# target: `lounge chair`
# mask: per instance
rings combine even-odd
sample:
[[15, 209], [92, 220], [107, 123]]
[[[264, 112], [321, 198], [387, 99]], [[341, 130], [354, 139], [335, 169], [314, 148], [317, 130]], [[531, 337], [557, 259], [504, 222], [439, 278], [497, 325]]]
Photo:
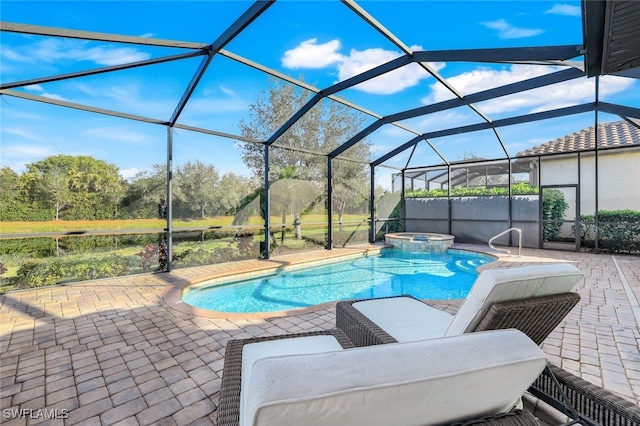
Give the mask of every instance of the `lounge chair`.
[[[336, 325], [345, 331], [356, 346], [375, 345], [428, 337], [432, 338], [442, 334], [459, 333], [464, 328], [464, 332], [470, 332], [513, 327], [522, 331], [539, 345], [579, 300], [579, 296], [569, 291], [582, 275], [580, 271], [570, 265], [557, 264], [503, 270], [487, 271], [481, 273], [469, 294], [473, 299], [468, 298], [459, 309], [455, 317], [461, 316], [455, 329], [452, 316], [407, 296], [385, 299], [376, 302], [385, 315], [398, 315], [402, 320], [396, 318], [395, 327], [406, 327], [408, 330], [390, 330], [391, 326], [385, 325], [385, 319], [373, 321], [356, 307], [367, 300], [338, 302], [336, 313]], [[531, 394], [567, 416], [586, 425], [617, 426], [640, 426], [640, 408], [635, 404], [576, 376], [550, 363], [529, 390]], [[521, 284], [528, 274], [533, 282], [561, 283], [550, 288], [555, 294], [498, 302], [486, 290], [494, 284], [506, 285]], [[425, 321], [431, 321], [430, 326], [425, 326]], [[463, 308], [472, 312], [462, 312]], [[376, 307], [371, 303], [368, 308]]]
[[476, 331], [506, 328], [518, 328], [539, 345], [576, 304], [581, 296], [570, 291], [583, 276], [580, 270], [571, 264], [552, 264], [488, 270], [480, 273], [469, 293], [454, 316], [407, 295], [386, 298], [343, 301], [336, 304], [336, 326], [345, 332], [351, 341], [358, 346], [414, 341], [461, 334]]
[[393, 425], [470, 424], [538, 426], [538, 421], [531, 413], [512, 408], [547, 364], [547, 357], [535, 343], [518, 330], [503, 330], [468, 334], [424, 341], [353, 348], [340, 330], [300, 335], [229, 341], [226, 349], [218, 413], [218, 425]]

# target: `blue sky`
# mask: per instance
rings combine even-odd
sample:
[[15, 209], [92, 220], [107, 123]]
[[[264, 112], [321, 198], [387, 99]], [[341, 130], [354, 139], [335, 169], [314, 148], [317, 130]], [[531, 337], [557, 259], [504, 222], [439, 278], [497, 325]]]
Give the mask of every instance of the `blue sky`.
[[[224, 48], [228, 51], [322, 89], [401, 55], [400, 49], [357, 17], [354, 12], [338, 1], [303, 1], [279, 0]], [[357, 3], [413, 51], [582, 44], [580, 1], [363, 1]], [[26, 164], [54, 154], [91, 155], [117, 165], [125, 178], [166, 160], [166, 128], [4, 96], [0, 98], [0, 164], [21, 172]], [[246, 1], [205, 1], [183, 2], [161, 1], [3, 1], [0, 8], [2, 21], [152, 38], [211, 43], [252, 4]], [[168, 120], [201, 59], [194, 59], [19, 88], [21, 92], [159, 119]], [[0, 52], [0, 81], [7, 83], [177, 54], [185, 50], [78, 40], [2, 32]], [[238, 121], [248, 118], [249, 107], [266, 87], [268, 78], [262, 73], [217, 54], [178, 122], [238, 135]], [[337, 95], [382, 116], [451, 98], [453, 94], [415, 63]], [[594, 79], [585, 78], [530, 92], [478, 104], [477, 108], [492, 120], [594, 101]], [[558, 66], [463, 63], [434, 63], [429, 65], [464, 95], [558, 70]], [[174, 164], [196, 159], [214, 163], [221, 172], [247, 173], [233, 140], [176, 129]], [[593, 125], [593, 113], [500, 129], [499, 133], [511, 156], [524, 149]], [[477, 153], [493, 159], [504, 155], [493, 132], [476, 132], [431, 141], [448, 160], [461, 160], [466, 153]], [[467, 107], [403, 121], [407, 127], [423, 133], [483, 121]], [[600, 100], [640, 108], [639, 81], [617, 77], [601, 78]], [[385, 126], [369, 137], [376, 158], [415, 135], [393, 126]], [[419, 145], [411, 160], [411, 166], [440, 163], [438, 156], [425, 144]], [[408, 162], [410, 151], [388, 161], [389, 166], [402, 167]], [[601, 114], [600, 121], [616, 121], [620, 118]]]

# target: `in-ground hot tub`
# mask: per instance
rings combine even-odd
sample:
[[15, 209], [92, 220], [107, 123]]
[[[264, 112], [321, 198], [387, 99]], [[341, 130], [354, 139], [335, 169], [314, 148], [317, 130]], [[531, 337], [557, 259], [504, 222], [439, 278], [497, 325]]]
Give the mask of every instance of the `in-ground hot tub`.
[[393, 246], [403, 251], [421, 252], [442, 253], [446, 252], [448, 248], [452, 246], [455, 238], [453, 235], [432, 233], [402, 232], [404, 233], [390, 233], [385, 235], [385, 244]]

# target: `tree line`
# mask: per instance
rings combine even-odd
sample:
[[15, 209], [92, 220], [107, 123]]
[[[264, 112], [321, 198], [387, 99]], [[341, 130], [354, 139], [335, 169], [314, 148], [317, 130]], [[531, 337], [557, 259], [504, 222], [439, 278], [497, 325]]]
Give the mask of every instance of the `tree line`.
[[[121, 176], [117, 166], [93, 157], [59, 154], [28, 164], [20, 175], [8, 167], [0, 168], [0, 221], [90, 220], [148, 218], [163, 217], [166, 211], [166, 165], [156, 164], [150, 170], [142, 171], [128, 181]], [[277, 207], [272, 214], [293, 215], [296, 219], [318, 205], [324, 198], [327, 175], [327, 154], [360, 130], [364, 120], [352, 110], [339, 102], [317, 104], [281, 136], [271, 150], [269, 160], [272, 204]], [[250, 176], [230, 172], [220, 175], [214, 164], [206, 164], [198, 160], [185, 162], [174, 170], [172, 182], [172, 208], [174, 217], [197, 218], [237, 214], [239, 209], [255, 202], [264, 182], [264, 145], [242, 142], [237, 144]], [[307, 101], [309, 92], [273, 79], [269, 86], [249, 108], [249, 117], [238, 124], [241, 135], [254, 140], [266, 140], [279, 129], [284, 121], [295, 114]], [[332, 168], [334, 209], [340, 218], [350, 208], [365, 206], [369, 196], [367, 163], [336, 159]], [[371, 158], [370, 145], [364, 140], [345, 152], [349, 158], [367, 162]], [[255, 205], [251, 214], [259, 213]]]
[[[162, 217], [166, 206], [166, 166], [156, 164], [151, 171], [140, 172], [128, 182], [122, 177], [117, 166], [89, 156], [73, 156], [60, 154], [26, 165], [26, 170], [19, 175], [8, 167], [0, 168], [0, 184], [4, 190], [0, 193], [0, 221], [88, 220], [150, 218]], [[213, 164], [205, 164], [198, 160], [188, 162], [177, 168], [174, 174], [173, 201], [176, 217], [200, 218], [222, 215], [234, 215], [243, 198], [249, 194], [254, 186], [250, 178], [230, 172], [221, 176]]]

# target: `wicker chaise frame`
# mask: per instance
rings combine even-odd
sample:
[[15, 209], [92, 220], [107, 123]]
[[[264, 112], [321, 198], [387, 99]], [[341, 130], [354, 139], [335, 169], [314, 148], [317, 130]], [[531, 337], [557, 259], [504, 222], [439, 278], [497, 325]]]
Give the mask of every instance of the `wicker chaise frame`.
[[629, 401], [566, 371], [554, 365], [549, 364], [550, 373], [547, 369], [539, 377], [529, 390], [531, 394], [539, 398], [570, 417], [575, 417], [575, 411], [583, 424], [610, 426], [640, 426], [640, 407]]
[[[481, 331], [512, 328], [520, 330], [533, 340], [539, 346], [551, 332], [577, 303], [580, 298], [579, 294], [570, 292], [552, 295], [496, 303], [492, 304], [487, 312], [475, 329], [467, 331]], [[398, 342], [368, 318], [351, 305], [365, 299], [338, 302], [336, 306], [336, 326], [344, 331], [352, 342], [357, 346], [365, 346]], [[406, 295], [393, 297], [414, 297]]]
[[[355, 347], [343, 331], [338, 329], [310, 332], [288, 335], [272, 336], [246, 339], [230, 340], [226, 345], [222, 380], [217, 414], [218, 418], [217, 426], [239, 426], [242, 361], [242, 349], [245, 344], [297, 337], [324, 335], [333, 335], [344, 349]], [[537, 419], [530, 413], [520, 410], [507, 413], [503, 413], [493, 416], [469, 420], [469, 421], [455, 423], [451, 426], [469, 426], [473, 425], [494, 426], [539, 426]]]
[[[631, 402], [549, 363], [549, 369], [545, 370], [529, 390], [534, 395], [568, 416], [572, 418], [578, 417], [584, 424], [608, 426], [640, 426], [640, 408]], [[560, 322], [579, 300], [579, 296], [574, 292], [561, 294], [499, 303], [493, 304], [485, 316], [473, 331], [482, 331], [495, 329], [516, 328], [528, 335], [536, 344], [541, 344], [548, 335]], [[336, 309], [336, 323], [339, 328], [343, 329], [356, 346], [364, 346], [397, 342], [395, 339], [352, 306], [357, 300], [338, 302]]]

